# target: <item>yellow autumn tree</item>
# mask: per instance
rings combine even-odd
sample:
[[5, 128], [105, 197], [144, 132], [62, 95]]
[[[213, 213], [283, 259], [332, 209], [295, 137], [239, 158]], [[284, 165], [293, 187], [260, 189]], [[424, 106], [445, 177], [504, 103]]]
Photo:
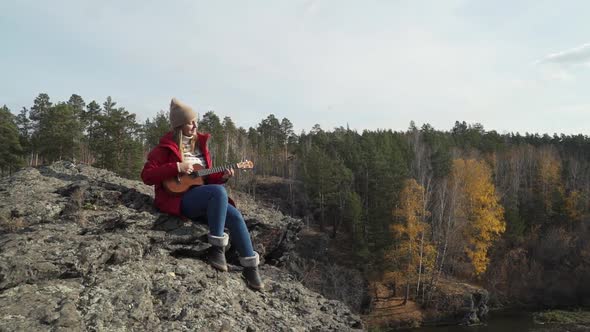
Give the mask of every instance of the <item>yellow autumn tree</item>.
[[466, 238], [464, 250], [474, 270], [474, 275], [479, 275], [485, 272], [489, 262], [488, 251], [494, 240], [498, 238], [506, 229], [506, 224], [504, 220], [504, 210], [499, 201], [492, 179], [491, 171], [485, 162], [472, 159], [465, 160], [461, 159], [456, 159], [453, 164], [452, 175], [452, 181], [458, 182], [461, 193], [459, 201], [457, 215], [462, 217], [467, 221], [463, 228], [463, 233]]
[[399, 206], [392, 212], [398, 221], [391, 225], [391, 231], [397, 240], [397, 244], [393, 250], [389, 252], [387, 256], [391, 260], [401, 262], [406, 273], [403, 281], [406, 285], [405, 298], [407, 300], [410, 290], [410, 283], [416, 283], [416, 292], [419, 292], [421, 282], [424, 278], [423, 274], [427, 271], [432, 271], [434, 265], [435, 249], [429, 237], [429, 224], [425, 221], [429, 214], [424, 203], [424, 188], [417, 183], [415, 179], [407, 179], [400, 194]]

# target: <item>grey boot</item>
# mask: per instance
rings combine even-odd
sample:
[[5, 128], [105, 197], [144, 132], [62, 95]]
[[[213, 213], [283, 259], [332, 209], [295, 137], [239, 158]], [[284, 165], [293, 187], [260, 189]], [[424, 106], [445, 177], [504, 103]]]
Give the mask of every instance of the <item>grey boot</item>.
[[258, 268], [259, 262], [259, 255], [255, 251], [255, 255], [250, 257], [240, 257], [240, 263], [244, 268], [242, 274], [242, 276], [245, 280], [248, 286], [249, 287], [255, 290], [262, 290], [264, 287], [264, 285], [259, 274]]
[[207, 255], [207, 259], [210, 265], [219, 270], [227, 273], [228, 269], [226, 262], [225, 253], [225, 248], [229, 241], [229, 235], [225, 233], [220, 237], [208, 234], [208, 241], [211, 246], [208, 250]]

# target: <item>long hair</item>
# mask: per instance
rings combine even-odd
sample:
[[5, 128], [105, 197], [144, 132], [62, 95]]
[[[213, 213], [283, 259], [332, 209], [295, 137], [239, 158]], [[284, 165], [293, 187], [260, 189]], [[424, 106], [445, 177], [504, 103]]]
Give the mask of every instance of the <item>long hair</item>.
[[[184, 160], [184, 147], [182, 143], [183, 136], [182, 131], [182, 126], [175, 128], [174, 129], [174, 135], [173, 133], [174, 142], [178, 145], [180, 153], [182, 163]], [[195, 135], [191, 138], [190, 142], [191, 148], [191, 152], [194, 152], [197, 138], [197, 135]]]

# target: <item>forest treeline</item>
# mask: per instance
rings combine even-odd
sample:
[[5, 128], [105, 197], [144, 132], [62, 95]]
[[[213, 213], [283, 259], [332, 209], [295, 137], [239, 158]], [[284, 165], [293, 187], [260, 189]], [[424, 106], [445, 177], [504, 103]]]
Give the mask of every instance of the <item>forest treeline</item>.
[[[199, 130], [213, 134], [210, 147], [215, 165], [249, 158], [255, 162], [257, 175], [281, 177], [301, 188], [300, 202], [293, 202], [293, 212], [313, 221], [318, 229], [338, 239], [350, 254], [350, 262], [363, 271], [368, 279], [391, 280], [407, 298], [426, 303], [435, 292], [438, 279], [449, 276], [481, 282], [497, 294], [500, 301], [514, 299], [526, 303], [578, 305], [590, 300], [590, 286], [584, 281], [590, 279], [590, 139], [584, 135], [501, 134], [480, 125], [457, 121], [450, 131], [437, 130], [428, 124], [418, 127], [412, 122], [406, 131], [376, 130], [359, 132], [342, 127], [327, 131], [316, 125], [308, 132], [294, 133], [292, 124], [286, 117], [281, 120], [270, 114], [254, 128], [238, 127], [228, 115], [222, 119], [210, 110], [199, 118]], [[26, 165], [34, 166], [65, 159], [105, 168], [129, 178], [138, 179], [146, 154], [169, 128], [168, 114], [161, 111], [143, 123], [109, 97], [101, 104], [95, 101], [86, 104], [82, 97], [74, 94], [68, 101], [53, 103], [46, 93], [37, 96], [30, 108], [23, 108], [14, 114], [5, 106], [0, 109], [0, 168], [4, 175]], [[238, 176], [233, 185], [248, 190], [252, 189], [252, 177]]]

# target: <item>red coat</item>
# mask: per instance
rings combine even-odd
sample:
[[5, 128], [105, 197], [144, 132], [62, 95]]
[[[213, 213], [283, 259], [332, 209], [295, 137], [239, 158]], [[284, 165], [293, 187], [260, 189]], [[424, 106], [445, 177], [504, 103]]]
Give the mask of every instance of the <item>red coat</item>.
[[[173, 195], [166, 191], [162, 185], [163, 181], [178, 175], [177, 162], [181, 161], [180, 151], [178, 145], [174, 141], [173, 136], [173, 132], [169, 132], [161, 138], [159, 143], [149, 154], [141, 174], [142, 181], [148, 185], [155, 185], [155, 206], [162, 212], [177, 216], [181, 216], [181, 201], [182, 195]], [[207, 141], [211, 135], [207, 134], [198, 133], [198, 145], [206, 160], [207, 168], [212, 168], [211, 157], [207, 145]], [[223, 172], [209, 175], [206, 181], [207, 184], [222, 184], [226, 181], [222, 178]]]

